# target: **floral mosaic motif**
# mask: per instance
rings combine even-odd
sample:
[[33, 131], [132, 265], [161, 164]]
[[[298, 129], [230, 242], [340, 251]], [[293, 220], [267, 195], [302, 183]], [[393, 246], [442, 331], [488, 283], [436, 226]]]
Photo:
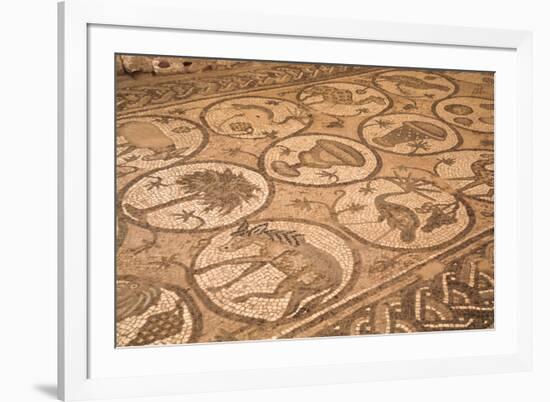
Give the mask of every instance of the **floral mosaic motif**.
[[184, 165], [154, 172], [132, 184], [122, 199], [122, 211], [131, 222], [160, 229], [188, 231], [197, 230], [206, 230], [229, 225], [261, 208], [267, 201], [269, 194], [269, 185], [259, 173], [239, 166], [216, 162], [207, 162]]

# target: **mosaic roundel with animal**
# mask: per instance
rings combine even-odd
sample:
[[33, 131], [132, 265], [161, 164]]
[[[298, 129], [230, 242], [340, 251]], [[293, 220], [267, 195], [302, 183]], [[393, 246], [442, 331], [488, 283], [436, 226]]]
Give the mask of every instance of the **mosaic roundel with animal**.
[[199, 254], [192, 268], [192, 274], [199, 288], [203, 291], [208, 303], [212, 303], [216, 308], [240, 317], [271, 322], [303, 315], [316, 306], [323, 305], [341, 293], [351, 280], [356, 263], [352, 249], [337, 234], [326, 228], [313, 224], [297, 221], [270, 221], [255, 223], [243, 222], [235, 229], [229, 229], [212, 238], [206, 247]]
[[362, 115], [364, 116], [375, 115], [390, 107], [390, 99], [381, 92], [371, 87], [342, 82], [343, 83], [335, 83], [317, 84], [303, 89], [297, 97], [303, 104], [312, 109], [324, 113], [339, 116], [351, 116]]
[[130, 55], [116, 55], [116, 117], [113, 147], [116, 163], [115, 220], [116, 281], [114, 285], [117, 347], [248, 341], [494, 328], [494, 274], [495, 130], [494, 73], [484, 72], [389, 67]]

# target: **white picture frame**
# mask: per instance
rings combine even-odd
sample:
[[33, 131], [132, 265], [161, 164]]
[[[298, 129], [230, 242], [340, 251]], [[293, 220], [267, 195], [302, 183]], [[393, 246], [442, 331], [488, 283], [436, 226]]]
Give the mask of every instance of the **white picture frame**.
[[[59, 397], [65, 400], [158, 396], [183, 393], [311, 385], [480, 373], [495, 373], [529, 370], [532, 362], [531, 303], [532, 186], [531, 155], [532, 36], [530, 32], [366, 21], [358, 19], [328, 20], [298, 16], [229, 14], [217, 15], [189, 9], [179, 0], [70, 0], [59, 4], [59, 258]], [[110, 295], [98, 302], [97, 293], [108, 295], [114, 283], [113, 271], [93, 269], [98, 261], [112, 259], [112, 253], [89, 246], [100, 243], [113, 220], [96, 221], [98, 208], [108, 216], [113, 213], [103, 209], [101, 199], [111, 195], [96, 191], [98, 178], [108, 178], [110, 165], [105, 170], [96, 162], [103, 159], [96, 132], [113, 124], [107, 109], [100, 106], [115, 95], [103, 68], [113, 70], [113, 65], [105, 65], [108, 56], [120, 51], [182, 55], [328, 62], [361, 64], [361, 57], [351, 55], [354, 49], [367, 49], [385, 65], [416, 64], [425, 67], [479, 69], [495, 67], [497, 74], [497, 138], [496, 265], [504, 267], [498, 280], [504, 284], [497, 292], [497, 323], [494, 331], [444, 334], [446, 341], [437, 346], [434, 338], [442, 335], [370, 336], [335, 339], [283, 341], [136, 349], [115, 352], [109, 308], [113, 310]], [[140, 362], [166, 362], [165, 370], [140, 371], [136, 366]], [[452, 353], [431, 353], [422, 346], [445, 349], [449, 342], [464, 345]], [[178, 370], [176, 355], [199, 367], [194, 371]], [[376, 356], [375, 351], [389, 347], [397, 351], [395, 356]], [[176, 40], [183, 37], [191, 38], [202, 46], [183, 46]], [[331, 55], [317, 56], [314, 49], [333, 45]], [[349, 353], [358, 349], [371, 351], [368, 358], [359, 353]], [[425, 55], [421, 60], [410, 59], [412, 53]], [[323, 348], [335, 351], [320, 357]], [[462, 62], [455, 66], [452, 61], [459, 58]], [[161, 38], [164, 46], [155, 49]], [[507, 95], [499, 105], [498, 98]]]

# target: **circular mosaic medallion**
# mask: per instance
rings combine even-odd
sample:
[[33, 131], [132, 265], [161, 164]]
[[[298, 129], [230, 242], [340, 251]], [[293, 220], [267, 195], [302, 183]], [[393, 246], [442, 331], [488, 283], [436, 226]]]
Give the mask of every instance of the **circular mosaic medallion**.
[[440, 159], [447, 162], [438, 164], [435, 171], [437, 175], [446, 180], [449, 185], [458, 192], [475, 199], [485, 201], [494, 201], [494, 155], [492, 151], [486, 150], [462, 150], [442, 154]]
[[461, 143], [461, 139], [456, 131], [444, 123], [437, 119], [422, 115], [414, 114], [388, 114], [367, 120], [360, 125], [359, 132], [363, 139], [371, 146], [389, 152], [408, 155], [425, 155], [443, 152], [452, 149]]
[[117, 346], [135, 346], [177, 344], [195, 342], [201, 330], [201, 321], [200, 314], [192, 300], [182, 289], [169, 285], [159, 285], [146, 280], [130, 276], [122, 276], [117, 279], [116, 308]]
[[122, 197], [122, 210], [127, 219], [139, 225], [172, 231], [186, 231], [209, 230], [229, 225], [257, 211], [266, 204], [270, 195], [270, 186], [262, 175], [250, 169], [230, 163], [214, 162], [197, 162], [160, 170], [133, 182]]
[[453, 97], [440, 102], [435, 107], [435, 112], [439, 117], [447, 122], [462, 128], [483, 133], [490, 133], [494, 132], [494, 100], [475, 97]]
[[365, 183], [352, 185], [346, 189], [345, 195], [340, 198], [335, 206], [337, 221], [360, 240], [386, 248], [413, 250], [432, 248], [452, 241], [466, 232], [473, 223], [473, 218], [467, 205], [452, 195], [443, 191], [431, 183], [421, 179], [392, 177], [375, 179]]
[[319, 112], [331, 115], [342, 116], [355, 116], [360, 114], [368, 116], [372, 116], [380, 113], [386, 109], [391, 105], [391, 101], [381, 92], [375, 89], [352, 83], [334, 82], [314, 85], [305, 88], [299, 93], [298, 98], [303, 104]]
[[238, 227], [226, 230], [214, 236], [197, 257], [194, 263], [192, 274], [195, 282], [202, 291], [207, 303], [222, 315], [227, 314], [239, 318], [272, 322], [306, 313], [332, 299], [341, 292], [351, 280], [355, 264], [354, 254], [344, 240], [330, 229], [321, 226], [300, 221], [265, 221], [252, 223], [244, 222]]
[[213, 104], [204, 110], [202, 117], [207, 126], [217, 134], [246, 139], [259, 139], [268, 137], [279, 138], [293, 134], [309, 126], [312, 120], [308, 112], [296, 104], [286, 100], [258, 97], [238, 97], [224, 100]]
[[190, 121], [178, 117], [166, 116], [136, 116], [117, 120], [117, 169], [119, 174], [132, 173], [139, 168], [152, 169], [163, 167], [175, 162], [178, 158], [187, 157], [201, 150], [207, 141], [207, 136], [201, 127]]
[[363, 180], [373, 174], [378, 169], [378, 160], [376, 155], [366, 146], [358, 142], [337, 136], [320, 134], [303, 134], [284, 139], [273, 144], [265, 153], [261, 161], [266, 174], [277, 180], [309, 186], [327, 186], [338, 185], [355, 181]]
[[438, 74], [426, 71], [392, 70], [393, 71], [384, 72], [377, 75], [374, 80], [375, 85], [384, 90], [390, 93], [408, 98], [416, 98], [430, 100], [439, 100], [448, 97], [456, 91], [456, 86], [448, 79]]

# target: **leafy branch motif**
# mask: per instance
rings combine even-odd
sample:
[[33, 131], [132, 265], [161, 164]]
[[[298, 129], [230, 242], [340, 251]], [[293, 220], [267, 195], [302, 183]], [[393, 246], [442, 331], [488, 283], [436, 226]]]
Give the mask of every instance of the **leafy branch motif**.
[[336, 172], [332, 171], [323, 171], [325, 170], [316, 173], [316, 175], [320, 177], [328, 179], [328, 181], [334, 182], [335, 183], [339, 181], [340, 180], [339, 177]]
[[399, 259], [402, 255], [398, 254], [394, 256], [383, 256], [375, 260], [369, 271], [374, 272], [376, 273], [385, 271], [393, 267], [397, 264]]
[[414, 154], [418, 151], [420, 150], [429, 151], [430, 147], [430, 144], [425, 140], [423, 140], [419, 139], [412, 142], [407, 143], [407, 146], [411, 147], [413, 149], [409, 152], [409, 156]]
[[[222, 215], [230, 214], [236, 209], [256, 198], [261, 189], [250, 181], [242, 173], [234, 173], [231, 169], [227, 168], [221, 172], [211, 169], [204, 169], [181, 175], [171, 184], [162, 184], [162, 178], [152, 177], [153, 181], [146, 185], [153, 188], [158, 188], [162, 186], [179, 186], [184, 195], [146, 208], [138, 208], [129, 204], [123, 205], [127, 212], [135, 219], [146, 221], [148, 214], [189, 201], [196, 201], [204, 207], [201, 213], [215, 212]], [[176, 218], [189, 220], [189, 212], [176, 213]]]
[[385, 129], [395, 124], [395, 123], [388, 120], [382, 119], [376, 119], [375, 118], [374, 123], [368, 124], [363, 126], [363, 128], [372, 127], [374, 126], [379, 128], [381, 129]]
[[337, 190], [335, 193], [336, 197], [331, 206], [323, 201], [317, 201], [311, 200], [305, 197], [301, 198], [297, 198], [291, 201], [288, 206], [298, 209], [305, 212], [309, 212], [313, 211], [315, 206], [319, 206], [323, 208], [327, 211], [330, 218], [336, 222], [338, 222], [338, 217], [343, 213], [350, 213], [354, 214], [364, 210], [367, 206], [365, 205], [353, 202], [348, 205], [343, 209], [338, 211], [335, 210], [335, 207], [338, 202], [346, 193], [344, 190]]
[[366, 196], [366, 195], [377, 192], [376, 191], [376, 188], [372, 185], [372, 181], [368, 181], [365, 186], [366, 187], [361, 187], [359, 190], [360, 193]]
[[348, 212], [352, 214], [355, 214], [364, 210], [367, 207], [364, 205], [353, 202], [349, 204], [344, 208], [335, 213], [336, 215], [337, 216], [344, 213]]
[[131, 249], [129, 250], [135, 255], [137, 255], [156, 246], [157, 240], [158, 240], [158, 236], [157, 232], [153, 231], [151, 231], [152, 239], [148, 240], [149, 239], [142, 239], [142, 245]]
[[178, 254], [173, 254], [169, 256], [160, 256], [160, 258], [156, 259], [152, 259], [151, 264], [151, 268], [159, 271], [164, 270], [174, 265], [178, 265], [178, 259], [177, 261]]
[[175, 184], [181, 186], [182, 190], [187, 194], [186, 198], [197, 199], [205, 206], [204, 212], [217, 211], [222, 214], [226, 215], [232, 212], [244, 203], [249, 203], [252, 199], [256, 198], [260, 188], [252, 183], [240, 173], [236, 174], [227, 168], [222, 172], [209, 169], [201, 170], [183, 175], [176, 179]]
[[272, 241], [288, 244], [294, 247], [296, 247], [304, 243], [304, 235], [293, 230], [269, 229], [269, 223], [262, 223], [251, 227], [247, 221], [243, 221], [236, 231], [230, 234], [232, 236], [256, 236], [260, 235], [267, 236]]
[[451, 166], [455, 164], [456, 160], [450, 157], [444, 157], [436, 159], [437, 161], [431, 170], [426, 169], [412, 166], [399, 165], [394, 168], [394, 172], [402, 172], [417, 171], [425, 173], [432, 177], [439, 177], [437, 170], [440, 165], [444, 165]]
[[321, 201], [314, 201], [304, 197], [301, 199], [297, 198], [291, 201], [288, 206], [301, 210], [305, 212], [309, 212], [313, 210], [315, 205], [321, 206], [327, 210], [331, 215], [333, 212], [331, 206]]
[[194, 210], [186, 211], [188, 210], [182, 209], [180, 213], [176, 213], [171, 215], [174, 216], [177, 221], [183, 222], [187, 222], [191, 219], [196, 219], [199, 223], [198, 225], [194, 227], [194, 229], [198, 229], [206, 224], [206, 221], [202, 218], [200, 216], [196, 215]]
[[234, 147], [228, 148], [224, 150], [227, 155], [231, 157], [233, 157], [240, 154], [247, 155], [248, 155], [256, 159], [257, 159], [258, 156], [255, 154], [251, 152], [245, 151], [240, 147], [236, 146], [238, 147]]
[[421, 255], [415, 253], [403, 252], [392, 256], [390, 255], [382, 256], [374, 261], [372, 265], [369, 269], [369, 272], [378, 273], [397, 267], [399, 265], [404, 265], [416, 262], [422, 259]]
[[144, 187], [149, 191], [155, 189], [155, 190], [161, 187], [168, 187], [169, 185], [162, 183], [162, 177], [150, 176], [148, 177], [152, 180], [144, 185]]

